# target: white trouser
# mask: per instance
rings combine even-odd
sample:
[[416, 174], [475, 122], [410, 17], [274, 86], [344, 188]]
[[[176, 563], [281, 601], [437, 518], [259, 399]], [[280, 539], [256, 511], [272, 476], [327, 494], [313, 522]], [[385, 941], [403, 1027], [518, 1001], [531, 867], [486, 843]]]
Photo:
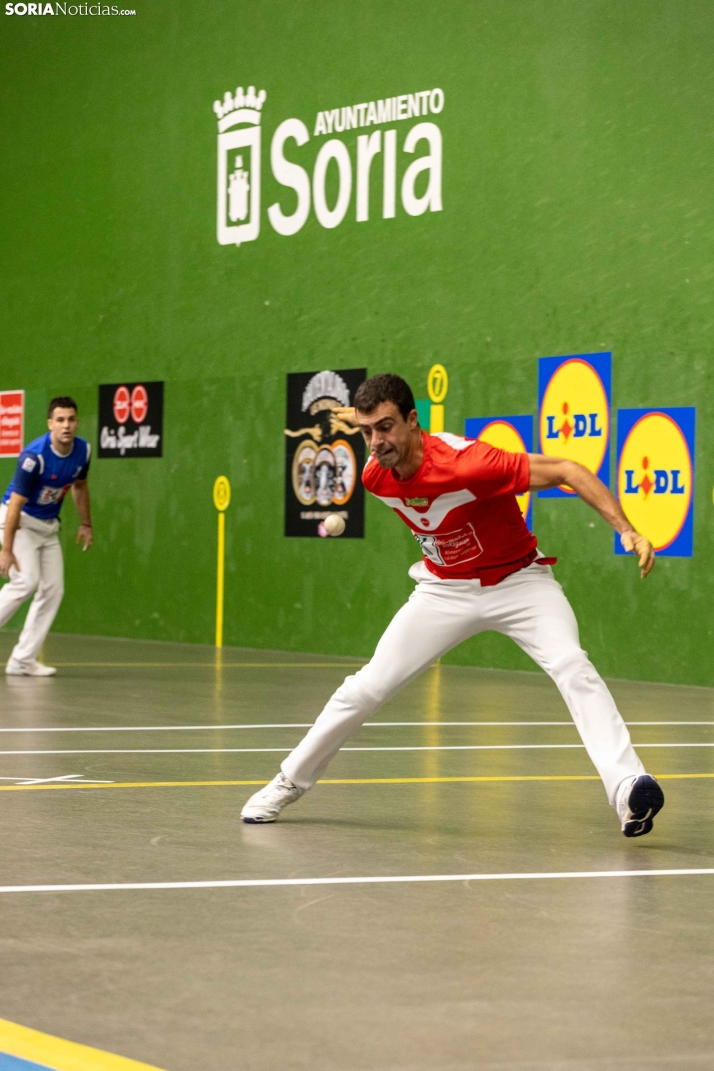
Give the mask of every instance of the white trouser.
[[[45, 521], [30, 516], [23, 512], [20, 517], [20, 526], [15, 535], [13, 552], [21, 569], [10, 568], [10, 580], [0, 589], [0, 627], [4, 626], [27, 599], [34, 593], [34, 597], [18, 640], [10, 657], [23, 665], [36, 660], [62, 601], [64, 589], [63, 560], [61, 546], [58, 538], [59, 520]], [[3, 505], [0, 509], [0, 539], [3, 535], [7, 507]]]
[[310, 788], [349, 736], [375, 711], [437, 659], [469, 637], [490, 629], [510, 637], [553, 678], [567, 705], [589, 755], [603, 781], [610, 803], [615, 807], [618, 788], [624, 779], [644, 773], [644, 768], [632, 746], [629, 733], [606, 686], [580, 646], [577, 622], [570, 604], [548, 566], [532, 564], [494, 586], [482, 587], [477, 580], [440, 580], [418, 562], [409, 572], [418, 582], [408, 601], [397, 613], [378, 643], [373, 659], [353, 676], [348, 676], [329, 701], [311, 729], [282, 764], [283, 773], [298, 787]]

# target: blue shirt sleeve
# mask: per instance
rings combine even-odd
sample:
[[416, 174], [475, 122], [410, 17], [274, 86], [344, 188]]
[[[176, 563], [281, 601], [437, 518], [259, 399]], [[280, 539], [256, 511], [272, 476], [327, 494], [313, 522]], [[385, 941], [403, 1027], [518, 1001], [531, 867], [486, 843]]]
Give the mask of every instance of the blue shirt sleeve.
[[33, 451], [25, 450], [19, 456], [16, 470], [12, 485], [12, 491], [28, 499], [32, 497], [38, 487], [41, 470], [41, 462], [39, 456]]
[[91, 454], [91, 446], [88, 441], [86, 444], [86, 459], [85, 463], [77, 477], [78, 480], [86, 480], [90, 466]]

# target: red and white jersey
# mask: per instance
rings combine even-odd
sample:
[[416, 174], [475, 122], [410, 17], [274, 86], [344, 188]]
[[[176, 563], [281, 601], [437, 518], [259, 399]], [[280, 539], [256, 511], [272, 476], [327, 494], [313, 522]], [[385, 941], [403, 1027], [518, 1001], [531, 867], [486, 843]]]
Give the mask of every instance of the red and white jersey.
[[536, 557], [536, 541], [526, 525], [515, 497], [527, 491], [530, 483], [530, 467], [527, 455], [506, 452], [479, 441], [466, 439], [449, 433], [429, 434], [422, 432], [424, 455], [420, 468], [410, 480], [398, 480], [392, 469], [383, 469], [371, 456], [365, 466], [362, 479], [366, 489], [397, 512], [409, 527], [420, 544], [427, 568], [443, 579], [479, 579], [484, 586], [494, 585], [511, 573], [530, 564]]

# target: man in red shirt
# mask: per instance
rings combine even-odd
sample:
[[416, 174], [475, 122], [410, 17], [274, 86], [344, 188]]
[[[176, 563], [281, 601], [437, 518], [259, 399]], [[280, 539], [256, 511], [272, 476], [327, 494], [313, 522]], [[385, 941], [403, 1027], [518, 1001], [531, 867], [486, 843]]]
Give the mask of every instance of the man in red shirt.
[[542, 557], [520, 511], [515, 495], [567, 484], [620, 534], [624, 548], [638, 554], [641, 577], [646, 577], [654, 565], [653, 546], [633, 529], [615, 498], [595, 475], [575, 462], [534, 454], [513, 454], [447, 433], [429, 435], [420, 430], [411, 389], [398, 375], [376, 375], [362, 384], [355, 395], [355, 411], [342, 410], [339, 416], [357, 422], [371, 453], [363, 473], [364, 487], [400, 515], [421, 546], [423, 559], [408, 571], [417, 587], [383, 634], [371, 661], [336, 691], [306, 736], [283, 762], [281, 772], [247, 802], [242, 811], [243, 821], [254, 823], [274, 822], [283, 808], [311, 788], [348, 736], [382, 705], [433, 662], [470, 636], [491, 629], [509, 636], [550, 675], [561, 692], [628, 838], [648, 833], [665, 800], [660, 786], [644, 769], [610, 693], [580, 645], [576, 618], [551, 569], [552, 559]]

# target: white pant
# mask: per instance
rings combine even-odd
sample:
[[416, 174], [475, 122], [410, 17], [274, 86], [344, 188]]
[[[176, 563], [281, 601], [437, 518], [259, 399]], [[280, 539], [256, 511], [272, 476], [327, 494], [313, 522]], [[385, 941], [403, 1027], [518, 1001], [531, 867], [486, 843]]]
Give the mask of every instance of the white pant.
[[[33, 661], [39, 653], [62, 601], [64, 590], [63, 557], [58, 537], [59, 521], [42, 521], [23, 512], [20, 518], [20, 526], [15, 535], [13, 551], [21, 569], [11, 568], [9, 581], [0, 589], [0, 627], [4, 626], [27, 599], [34, 593], [34, 597], [17, 643], [10, 657], [23, 665]], [[0, 539], [3, 535], [7, 507], [0, 508]]]
[[618, 788], [624, 779], [644, 773], [644, 768], [632, 746], [629, 733], [606, 686], [580, 646], [577, 623], [570, 604], [548, 566], [532, 564], [494, 586], [482, 587], [477, 580], [440, 580], [418, 562], [409, 572], [418, 582], [408, 601], [397, 613], [378, 643], [373, 659], [353, 676], [348, 676], [329, 701], [311, 729], [282, 764], [283, 773], [298, 787], [310, 788], [352, 732], [403, 687], [437, 659], [469, 637], [490, 629], [511, 637], [556, 683], [569, 709], [590, 758], [602, 777], [609, 801], [615, 807]]

